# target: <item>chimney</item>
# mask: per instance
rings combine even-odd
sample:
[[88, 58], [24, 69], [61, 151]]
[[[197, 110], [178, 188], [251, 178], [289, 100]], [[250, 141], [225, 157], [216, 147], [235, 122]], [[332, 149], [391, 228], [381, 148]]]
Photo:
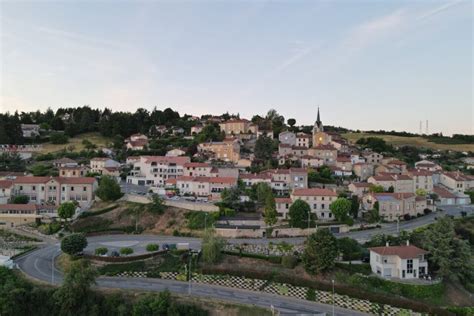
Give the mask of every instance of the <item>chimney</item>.
[[389, 247], [389, 242], [387, 240], [386, 244], [386, 247]]
[[410, 243], [408, 239], [406, 242], [406, 246], [410, 246]]

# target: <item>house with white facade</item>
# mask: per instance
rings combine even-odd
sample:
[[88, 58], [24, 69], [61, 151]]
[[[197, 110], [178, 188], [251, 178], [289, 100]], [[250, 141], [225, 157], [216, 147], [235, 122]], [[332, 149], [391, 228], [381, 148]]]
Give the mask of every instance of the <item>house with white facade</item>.
[[415, 279], [429, 274], [428, 263], [426, 257], [427, 251], [412, 245], [411, 246], [407, 240], [407, 245], [397, 246], [389, 246], [388, 244], [384, 247], [375, 247], [369, 248], [370, 254], [370, 264], [372, 272], [377, 275], [384, 278]]
[[145, 185], [149, 186], [162, 187], [168, 179], [176, 178], [184, 174], [184, 165], [190, 162], [190, 157], [177, 157], [155, 156], [140, 156], [140, 160], [133, 162], [133, 167], [126, 179], [127, 183], [139, 185]]
[[287, 219], [289, 210], [292, 204], [299, 198], [309, 204], [312, 213], [316, 215], [319, 221], [326, 221], [334, 219], [329, 207], [331, 203], [337, 199], [337, 192], [328, 189], [310, 188], [297, 188], [292, 191], [289, 198], [275, 198], [276, 208], [279, 218], [283, 219]]

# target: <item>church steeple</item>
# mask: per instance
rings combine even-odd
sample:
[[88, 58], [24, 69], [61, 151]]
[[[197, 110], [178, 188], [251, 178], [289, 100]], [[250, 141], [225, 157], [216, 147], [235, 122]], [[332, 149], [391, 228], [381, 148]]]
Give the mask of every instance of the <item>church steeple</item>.
[[318, 105], [317, 118], [317, 119], [314, 126], [313, 131], [314, 132], [322, 132], [323, 130], [323, 125], [321, 120], [320, 118], [320, 114], [319, 107]]

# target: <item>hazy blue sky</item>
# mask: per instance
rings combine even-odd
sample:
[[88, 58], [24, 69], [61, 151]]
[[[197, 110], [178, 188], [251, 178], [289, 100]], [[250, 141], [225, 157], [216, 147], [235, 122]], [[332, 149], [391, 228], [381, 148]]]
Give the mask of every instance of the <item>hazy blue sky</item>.
[[459, 133], [474, 133], [473, 92], [473, 6], [472, 1], [277, 1], [65, 1], [0, 1], [1, 72], [0, 83], [0, 111], [45, 109], [88, 104], [93, 107], [132, 111], [139, 107], [151, 109], [169, 107], [191, 114], [238, 112], [244, 117], [265, 113], [270, 108], [275, 108], [287, 118], [294, 117], [298, 123], [313, 124], [318, 103], [324, 123], [357, 129], [388, 129], [418, 131], [420, 120], [429, 120], [430, 132]]

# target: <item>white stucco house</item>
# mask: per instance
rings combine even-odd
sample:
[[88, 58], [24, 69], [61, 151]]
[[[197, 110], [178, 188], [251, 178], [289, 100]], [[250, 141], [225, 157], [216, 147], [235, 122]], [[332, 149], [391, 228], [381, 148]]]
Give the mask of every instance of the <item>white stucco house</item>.
[[425, 256], [428, 252], [424, 250], [412, 245], [411, 246], [407, 240], [407, 245], [397, 246], [389, 246], [388, 244], [384, 247], [377, 247], [369, 248], [370, 252], [370, 263], [372, 272], [377, 275], [384, 278], [413, 279], [419, 278], [421, 276], [428, 274], [428, 263]]

